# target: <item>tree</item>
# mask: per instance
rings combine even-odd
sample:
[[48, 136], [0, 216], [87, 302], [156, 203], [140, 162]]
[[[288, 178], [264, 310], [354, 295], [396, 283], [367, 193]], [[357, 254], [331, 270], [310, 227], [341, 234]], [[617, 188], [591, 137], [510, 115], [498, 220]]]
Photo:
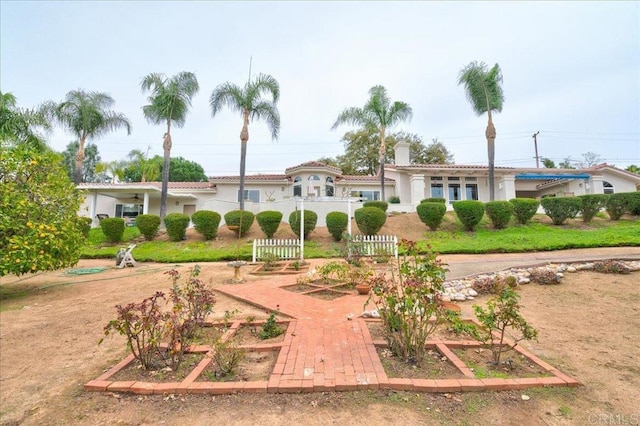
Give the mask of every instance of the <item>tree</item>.
[[626, 171], [631, 173], [640, 174], [640, 167], [636, 165], [630, 165], [626, 168], [625, 169]]
[[554, 161], [548, 158], [544, 158], [543, 156], [542, 160], [543, 166], [546, 168], [556, 168], [556, 165]]
[[[277, 140], [280, 127], [280, 116], [277, 107], [280, 91], [278, 82], [272, 76], [260, 73], [254, 81], [250, 79], [243, 87], [227, 82], [216, 87], [211, 94], [210, 99], [212, 118], [226, 105], [229, 109], [241, 113], [243, 118], [243, 126], [240, 134], [241, 148], [239, 202], [239, 209], [244, 211], [244, 198], [245, 176], [247, 143], [249, 139], [248, 127], [251, 120], [264, 120], [269, 128], [273, 140]], [[266, 100], [262, 97], [270, 95], [271, 100]]]
[[583, 160], [584, 161], [579, 162], [579, 168], [590, 168], [599, 164], [602, 162], [601, 156], [599, 154], [592, 152], [587, 152], [582, 154]]
[[489, 70], [484, 62], [477, 63], [476, 61], [470, 63], [461, 70], [459, 74], [458, 83], [464, 85], [467, 98], [471, 104], [474, 111], [479, 117], [486, 112], [488, 117], [488, 122], [485, 133], [488, 149], [489, 175], [489, 183], [490, 201], [495, 200], [495, 183], [494, 179], [495, 159], [495, 146], [496, 130], [493, 121], [492, 112], [501, 112], [504, 100], [504, 96], [501, 84], [503, 80], [500, 68], [497, 63]]
[[81, 229], [81, 222], [77, 215], [82, 197], [68, 178], [63, 168], [61, 155], [50, 151], [38, 151], [25, 145], [11, 146], [5, 143], [0, 143], [0, 277], [9, 274], [21, 275], [29, 272], [48, 271], [75, 265], [79, 258], [84, 238]]
[[573, 161], [570, 156], [568, 157], [567, 157], [561, 162], [558, 165], [559, 168], [568, 169], [575, 169], [575, 167], [571, 164], [574, 163], [574, 159]]
[[0, 142], [5, 142], [6, 146], [20, 144], [31, 147], [39, 151], [47, 150], [48, 148], [41, 132], [50, 132], [51, 126], [41, 108], [31, 109], [23, 109], [17, 107], [17, 98], [11, 93], [4, 93], [0, 92]]
[[[96, 168], [101, 160], [97, 146], [89, 142], [85, 148], [82, 172], [82, 182], [97, 182], [101, 180], [96, 172]], [[79, 147], [79, 141], [69, 142], [62, 154], [63, 158], [63, 166], [67, 173], [68, 177], [72, 180], [74, 179], [75, 171], [75, 157]]]
[[[195, 162], [187, 160], [182, 157], [170, 158], [169, 177], [169, 182], [203, 182], [208, 180], [201, 165]], [[153, 174], [143, 175], [143, 170], [136, 161], [128, 162], [125, 166], [123, 176], [123, 180], [129, 182], [143, 182], [154, 181], [163, 173], [163, 157], [157, 155], [145, 161], [147, 165], [148, 169], [155, 169]], [[147, 176], [152, 176], [148, 180]]]
[[83, 181], [83, 163], [85, 155], [85, 145], [88, 139], [98, 138], [110, 132], [124, 128], [129, 136], [131, 132], [131, 124], [125, 115], [111, 110], [115, 103], [114, 99], [109, 94], [98, 92], [87, 92], [81, 89], [71, 91], [66, 94], [65, 100], [58, 104], [49, 103], [47, 109], [54, 120], [78, 138], [79, 144], [75, 160], [75, 168], [74, 181], [77, 185]]
[[144, 77], [141, 83], [142, 93], [150, 92], [148, 99], [149, 104], [142, 107], [145, 118], [152, 124], [166, 124], [166, 129], [163, 139], [164, 160], [163, 164], [160, 215], [162, 222], [166, 214], [170, 163], [170, 152], [172, 147], [171, 126], [182, 127], [185, 123], [187, 114], [191, 105], [191, 100], [199, 90], [199, 85], [195, 74], [188, 72], [181, 72], [168, 79], [164, 74], [152, 73]]
[[398, 136], [392, 135], [398, 141], [410, 142], [410, 158], [412, 163], [421, 164], [454, 164], [453, 156], [442, 142], [438, 141], [437, 138], [432, 140], [430, 144], [425, 147], [420, 136], [408, 134], [406, 137], [403, 131]]
[[[162, 162], [159, 163], [149, 158], [148, 153], [150, 147], [148, 147], [147, 154], [143, 153], [141, 150], [135, 149], [129, 152], [128, 157], [131, 160], [125, 172], [125, 177], [127, 172], [130, 168], [140, 173], [140, 182], [156, 181], [161, 176], [162, 166]], [[172, 169], [172, 167], [170, 163], [170, 173]], [[171, 182], [171, 175], [170, 180]]]
[[124, 176], [127, 163], [121, 160], [113, 160], [109, 162], [100, 162], [96, 167], [96, 171], [103, 177], [102, 180], [104, 181], [108, 181], [112, 183], [116, 183], [120, 182], [124, 180]]
[[384, 167], [387, 151], [385, 138], [387, 129], [392, 127], [398, 123], [403, 121], [410, 120], [412, 116], [412, 109], [407, 103], [398, 101], [392, 103], [388, 96], [386, 88], [380, 85], [372, 87], [369, 91], [370, 97], [362, 108], [356, 107], [347, 108], [340, 113], [332, 127], [334, 129], [343, 124], [349, 124], [368, 129], [375, 129], [379, 135], [379, 173], [381, 181], [381, 199], [385, 201], [384, 172]]

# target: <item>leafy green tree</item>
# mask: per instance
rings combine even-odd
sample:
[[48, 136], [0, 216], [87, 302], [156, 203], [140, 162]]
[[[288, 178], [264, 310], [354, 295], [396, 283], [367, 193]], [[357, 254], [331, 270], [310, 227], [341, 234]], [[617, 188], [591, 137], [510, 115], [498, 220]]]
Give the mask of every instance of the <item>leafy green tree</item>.
[[548, 158], [542, 158], [542, 162], [544, 167], [547, 168], [552, 168], [550, 169], [556, 168], [556, 165], [554, 161]]
[[21, 275], [29, 272], [48, 271], [75, 265], [79, 258], [83, 239], [82, 222], [77, 215], [82, 197], [68, 178], [61, 164], [61, 156], [51, 151], [40, 152], [25, 145], [13, 146], [0, 142], [0, 276], [11, 274]]
[[47, 150], [48, 148], [42, 133], [51, 131], [51, 126], [41, 108], [31, 109], [23, 109], [17, 107], [17, 98], [11, 93], [2, 93], [0, 90], [0, 142], [4, 142], [6, 146], [20, 144], [25, 145], [36, 149], [40, 151]]
[[[101, 160], [97, 146], [89, 142], [85, 148], [85, 154], [83, 162], [82, 177], [82, 182], [96, 182], [101, 181], [99, 174], [96, 169]], [[65, 151], [62, 152], [63, 158], [63, 165], [70, 179], [73, 180], [75, 172], [75, 157], [79, 147], [79, 143], [75, 141], [67, 144]]]
[[438, 141], [438, 139], [433, 139], [429, 145], [425, 146], [422, 140], [419, 136], [411, 134], [406, 134], [402, 132], [390, 136], [392, 137], [394, 147], [396, 142], [401, 141], [410, 143], [410, 158], [412, 163], [421, 164], [454, 164], [453, 156], [442, 142]]
[[163, 147], [164, 153], [163, 160], [162, 182], [160, 212], [161, 221], [163, 221], [166, 214], [170, 163], [170, 152], [172, 147], [171, 126], [180, 127], [184, 126], [187, 114], [191, 105], [191, 100], [199, 90], [199, 85], [195, 74], [188, 72], [181, 72], [170, 78], [166, 78], [164, 74], [158, 73], [151, 73], [144, 77], [141, 83], [143, 93], [150, 92], [148, 99], [149, 104], [142, 107], [145, 118], [152, 124], [166, 124], [166, 129], [163, 139]]
[[127, 164], [124, 160], [113, 160], [109, 162], [101, 162], [97, 164], [96, 169], [97, 173], [102, 177], [102, 181], [107, 181], [113, 183], [115, 183], [123, 181]]
[[[277, 107], [280, 92], [279, 85], [276, 79], [269, 75], [259, 74], [255, 80], [250, 79], [243, 87], [227, 82], [217, 86], [211, 94], [210, 99], [212, 118], [226, 105], [230, 109], [243, 115], [243, 126], [240, 134], [241, 148], [240, 173], [240, 183], [239, 194], [244, 194], [247, 143], [249, 139], [248, 127], [251, 120], [264, 120], [269, 128], [273, 140], [277, 140], [280, 127], [280, 116]], [[244, 211], [244, 197], [239, 197], [239, 210]], [[271, 100], [266, 100], [262, 97], [270, 95]]]
[[579, 167], [582, 168], [589, 168], [597, 165], [601, 163], [602, 159], [600, 155], [596, 153], [590, 151], [582, 154], [583, 160], [579, 162]]
[[[156, 162], [151, 160], [148, 156], [149, 147], [146, 154], [140, 150], [136, 149], [130, 151], [128, 155], [130, 162], [127, 168], [127, 171], [130, 167], [140, 173], [140, 182], [149, 182], [156, 181], [161, 176], [162, 162]], [[170, 164], [170, 174], [173, 167]], [[171, 175], [170, 180], [171, 182]]]
[[[169, 182], [205, 182], [207, 178], [201, 165], [195, 162], [187, 160], [182, 157], [170, 158], [169, 177]], [[124, 176], [123, 180], [129, 182], [137, 182], [154, 181], [157, 179], [150, 179], [159, 177], [163, 170], [163, 158], [158, 155], [145, 160], [148, 173], [150, 169], [154, 172], [147, 175], [143, 175], [145, 169], [140, 167], [139, 163], [130, 161], [124, 170]]]
[[403, 121], [410, 120], [412, 116], [412, 109], [407, 103], [398, 101], [392, 103], [388, 96], [386, 88], [380, 85], [372, 87], [369, 91], [369, 98], [363, 107], [353, 107], [347, 108], [340, 113], [332, 127], [333, 130], [344, 124], [354, 125], [366, 129], [375, 129], [379, 135], [379, 173], [381, 181], [381, 199], [385, 201], [384, 174], [384, 166], [387, 153], [386, 142], [386, 130]]
[[558, 165], [559, 168], [568, 169], [575, 169], [575, 167], [571, 164], [575, 162], [575, 161], [571, 159], [570, 155], [569, 157], [567, 157], [561, 162]]
[[53, 119], [71, 133], [78, 138], [79, 144], [76, 159], [74, 181], [77, 185], [83, 181], [83, 165], [85, 154], [85, 146], [88, 139], [94, 139], [116, 130], [126, 128], [128, 136], [131, 132], [131, 124], [125, 115], [111, 110], [115, 103], [114, 99], [109, 94], [98, 92], [87, 92], [83, 90], [74, 90], [67, 93], [64, 101], [58, 104], [49, 103], [46, 108]]
[[488, 122], [485, 133], [488, 147], [489, 177], [489, 183], [490, 201], [495, 200], [495, 181], [494, 177], [495, 163], [495, 146], [496, 130], [493, 121], [492, 112], [501, 112], [504, 100], [504, 96], [502, 86], [502, 73], [497, 63], [490, 70], [485, 63], [473, 61], [466, 66], [459, 72], [458, 83], [464, 85], [467, 98], [471, 104], [473, 110], [479, 116], [487, 112]]
[[640, 174], [640, 167], [636, 165], [631, 165], [624, 169], [626, 170], [626, 171], [631, 173]]

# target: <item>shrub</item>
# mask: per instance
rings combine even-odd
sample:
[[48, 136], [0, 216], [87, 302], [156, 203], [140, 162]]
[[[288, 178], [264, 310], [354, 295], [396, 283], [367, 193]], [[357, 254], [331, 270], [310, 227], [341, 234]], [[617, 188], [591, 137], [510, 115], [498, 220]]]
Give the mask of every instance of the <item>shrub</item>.
[[513, 214], [513, 204], [508, 201], [490, 201], [485, 204], [485, 207], [487, 215], [491, 221], [495, 229], [501, 229], [505, 228], [508, 224]]
[[190, 221], [188, 216], [184, 214], [178, 213], [173, 213], [166, 216], [164, 220], [168, 236], [171, 241], [180, 241], [185, 238], [186, 230], [188, 226]]
[[199, 234], [203, 235], [206, 240], [210, 240], [216, 237], [221, 218], [220, 214], [216, 212], [207, 210], [199, 210], [194, 213], [191, 218], [194, 225], [195, 229]]
[[632, 192], [627, 194], [627, 212], [632, 215], [640, 216], [640, 192]]
[[469, 200], [465, 201], [457, 201], [453, 203], [453, 208], [456, 214], [456, 215], [467, 231], [473, 231], [475, 227], [481, 220], [484, 215], [485, 208], [484, 203], [478, 201]]
[[244, 236], [248, 231], [253, 223], [255, 217], [253, 213], [245, 210], [234, 210], [229, 212], [224, 215], [225, 222], [227, 226], [232, 227], [233, 232], [240, 237]]
[[589, 194], [587, 195], [582, 195], [578, 197], [581, 201], [581, 208], [582, 220], [586, 223], [590, 222], [597, 213], [607, 204], [608, 194]]
[[517, 288], [517, 278], [511, 275], [505, 276], [497, 276], [489, 277], [476, 277], [472, 284], [473, 289], [479, 294], [498, 294], [502, 291], [504, 287], [508, 286], [512, 288]]
[[280, 335], [284, 332], [284, 329], [280, 328], [276, 321], [275, 314], [276, 313], [272, 312], [265, 323], [263, 325], [261, 330], [258, 335], [261, 340], [264, 340], [276, 337]]
[[513, 204], [513, 213], [519, 224], [526, 225], [536, 213], [540, 203], [537, 199], [527, 198], [516, 198], [509, 201]]
[[386, 221], [386, 213], [378, 207], [361, 207], [363, 208], [356, 209], [354, 213], [355, 219], [358, 227], [361, 232], [366, 235], [376, 235], [382, 227]]
[[541, 204], [545, 211], [546, 215], [550, 217], [555, 225], [560, 225], [570, 218], [575, 218], [581, 209], [582, 203], [580, 199], [575, 197], [548, 197], [542, 199]]
[[120, 218], [105, 218], [100, 221], [100, 226], [108, 242], [121, 242], [124, 233], [125, 223], [124, 219]]
[[363, 207], [375, 207], [380, 209], [385, 212], [387, 211], [388, 207], [388, 203], [383, 201], [368, 201], [364, 203], [363, 202]]
[[91, 227], [92, 222], [93, 222], [91, 218], [85, 217], [78, 217], [78, 221], [81, 232], [85, 239], [88, 237]]
[[446, 212], [446, 206], [444, 203], [436, 202], [421, 202], [416, 208], [419, 217], [421, 221], [425, 224], [433, 231], [435, 231], [441, 223], [443, 219]]
[[610, 219], [616, 221], [620, 219], [627, 209], [627, 203], [626, 194], [622, 193], [617, 193], [613, 194], [610, 194], [606, 205], [606, 210], [609, 215]]
[[235, 343], [231, 340], [224, 341], [218, 338], [214, 343], [213, 359], [215, 363], [215, 370], [212, 377], [208, 377], [211, 381], [215, 381], [225, 377], [234, 375], [239, 365], [246, 358], [246, 350]]
[[[308, 210], [304, 210], [304, 238], [306, 239], [311, 232], [315, 229], [317, 222], [317, 215], [315, 212]], [[289, 223], [294, 233], [300, 238], [300, 211], [296, 210], [290, 214], [289, 219]]]
[[277, 211], [264, 211], [256, 214], [256, 219], [261, 229], [267, 238], [271, 239], [278, 229], [281, 223], [282, 217], [282, 213]]
[[431, 198], [422, 199], [420, 203], [433, 202], [441, 203], [445, 203], [446, 205], [446, 199], [444, 198], [431, 197]]
[[348, 226], [349, 217], [346, 213], [340, 212], [334, 211], [336, 212], [331, 212], [326, 215], [326, 225], [330, 234], [331, 234], [335, 241], [340, 241], [342, 237]]
[[550, 269], [544, 268], [537, 268], [532, 270], [529, 277], [531, 281], [540, 284], [544, 285], [553, 284], [560, 284], [561, 280], [561, 276], [554, 271]]
[[594, 270], [597, 272], [604, 273], [627, 274], [631, 273], [631, 269], [623, 263], [615, 260], [605, 260], [603, 261], [599, 261], [594, 263]]
[[388, 200], [389, 203], [392, 204], [400, 204], [401, 201], [399, 196], [390, 196]]
[[141, 214], [136, 217], [136, 225], [141, 233], [147, 241], [151, 241], [156, 235], [159, 229], [161, 221], [159, 216], [155, 215], [145, 214]]

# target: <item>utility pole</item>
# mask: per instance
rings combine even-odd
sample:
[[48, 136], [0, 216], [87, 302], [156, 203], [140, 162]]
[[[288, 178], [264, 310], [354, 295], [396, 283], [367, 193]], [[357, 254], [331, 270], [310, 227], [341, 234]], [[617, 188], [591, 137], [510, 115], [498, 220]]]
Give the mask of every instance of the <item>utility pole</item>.
[[536, 168], [539, 168], [539, 160], [537, 144], [537, 135], [541, 132], [539, 131], [538, 131], [532, 135], [533, 139], [534, 139], [535, 153], [536, 164]]

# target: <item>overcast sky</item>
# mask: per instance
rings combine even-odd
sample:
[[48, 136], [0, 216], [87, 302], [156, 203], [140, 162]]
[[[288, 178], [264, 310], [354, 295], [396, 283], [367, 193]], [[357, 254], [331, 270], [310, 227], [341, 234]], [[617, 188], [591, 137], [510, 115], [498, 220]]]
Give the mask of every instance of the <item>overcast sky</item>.
[[[115, 109], [127, 115], [134, 126], [130, 137], [123, 130], [95, 140], [103, 160], [124, 159], [131, 149], [150, 150], [151, 155], [160, 154], [164, 128], [146, 123], [141, 110], [147, 99], [140, 91], [141, 78], [152, 71], [172, 75], [181, 71], [195, 72], [201, 87], [183, 129], [174, 129], [172, 154], [201, 163], [207, 175], [239, 174], [241, 115], [225, 110], [212, 120], [208, 100], [214, 87], [228, 81], [242, 86], [248, 78], [249, 60], [253, 57], [252, 75], [269, 73], [280, 82], [281, 133], [278, 141], [272, 141], [265, 123], [251, 122], [247, 164], [247, 173], [282, 173], [286, 167], [343, 153], [342, 136], [350, 127], [329, 130], [341, 109], [364, 105], [371, 86], [385, 85], [392, 100], [406, 101], [414, 110], [413, 120], [393, 128], [420, 135], [426, 143], [437, 137], [453, 153], [456, 164], [487, 164], [484, 117], [475, 116], [457, 79], [460, 68], [474, 60], [501, 65], [506, 99], [502, 113], [496, 115], [496, 166], [535, 167], [533, 133], [538, 131], [538, 154], [558, 162], [569, 156], [576, 161], [588, 150], [599, 154], [605, 162], [621, 167], [640, 163], [640, 4], [636, 2], [302, 2], [97, 2], [14, 2], [0, 1], [0, 91], [14, 93], [20, 107], [31, 107], [48, 100], [60, 101], [72, 89], [108, 92], [116, 101]], [[74, 138], [60, 129], [49, 136], [50, 145], [59, 152]]]

